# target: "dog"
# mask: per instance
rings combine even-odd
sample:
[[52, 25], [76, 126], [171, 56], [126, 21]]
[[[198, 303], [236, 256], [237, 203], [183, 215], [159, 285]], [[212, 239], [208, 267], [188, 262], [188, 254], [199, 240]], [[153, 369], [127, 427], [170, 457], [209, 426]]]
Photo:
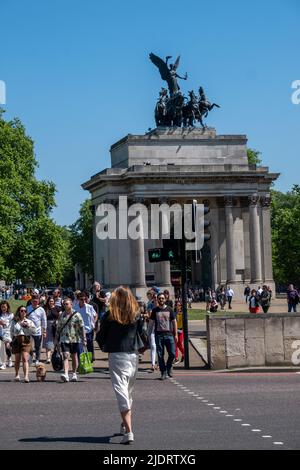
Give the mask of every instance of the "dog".
[[36, 368], [36, 378], [38, 382], [44, 382], [46, 378], [46, 374], [47, 372], [46, 368], [44, 364], [39, 364]]

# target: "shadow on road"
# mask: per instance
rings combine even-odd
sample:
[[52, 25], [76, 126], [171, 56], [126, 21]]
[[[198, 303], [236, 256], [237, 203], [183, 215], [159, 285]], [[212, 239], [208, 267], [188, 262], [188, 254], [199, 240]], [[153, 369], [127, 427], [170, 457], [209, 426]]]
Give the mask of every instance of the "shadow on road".
[[114, 442], [110, 440], [116, 436], [120, 436], [120, 434], [114, 434], [109, 436], [100, 436], [96, 437], [92, 436], [57, 437], [47, 437], [27, 438], [19, 439], [19, 442], [32, 443], [47, 443], [56, 442], [77, 443], [82, 443], [93, 444], [91, 443], [100, 444], [121, 444], [118, 442]]

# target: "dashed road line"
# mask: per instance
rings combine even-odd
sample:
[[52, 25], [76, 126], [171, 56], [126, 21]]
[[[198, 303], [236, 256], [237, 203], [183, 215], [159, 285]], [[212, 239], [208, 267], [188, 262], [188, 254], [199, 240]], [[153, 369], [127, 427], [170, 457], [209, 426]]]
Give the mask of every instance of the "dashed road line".
[[[240, 418], [234, 418], [234, 414], [229, 414], [226, 410], [222, 410], [220, 406], [213, 406], [216, 404], [212, 403], [209, 403], [209, 400], [205, 399], [204, 398], [199, 396], [188, 388], [184, 386], [177, 382], [172, 381], [173, 383], [179, 387], [182, 391], [186, 392], [190, 395], [201, 401], [208, 406], [213, 407], [212, 409], [219, 411], [219, 413], [225, 415], [226, 417], [230, 417], [233, 418], [233, 421], [238, 423], [242, 425], [241, 426], [246, 427], [250, 427], [252, 426], [248, 423], [242, 423], [243, 420]], [[280, 441], [273, 441], [273, 445], [284, 445], [284, 442]], [[259, 429], [254, 428], [250, 430], [256, 433], [260, 433], [263, 432]], [[264, 436], [259, 436], [265, 439], [270, 439], [273, 437], [270, 435], [262, 435]], [[236, 407], [235, 411], [241, 411], [241, 409]]]

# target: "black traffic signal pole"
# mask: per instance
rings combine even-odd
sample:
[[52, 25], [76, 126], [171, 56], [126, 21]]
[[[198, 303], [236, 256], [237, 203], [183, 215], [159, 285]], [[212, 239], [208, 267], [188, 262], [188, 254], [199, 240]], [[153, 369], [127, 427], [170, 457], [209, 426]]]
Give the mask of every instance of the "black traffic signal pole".
[[182, 295], [181, 293], [182, 301], [183, 327], [184, 341], [184, 366], [187, 370], [190, 367], [189, 362], [189, 346], [188, 327], [188, 323], [187, 300], [187, 267], [186, 256], [185, 241], [184, 230], [182, 233], [182, 237], [180, 241], [180, 247], [181, 269], [181, 281]]

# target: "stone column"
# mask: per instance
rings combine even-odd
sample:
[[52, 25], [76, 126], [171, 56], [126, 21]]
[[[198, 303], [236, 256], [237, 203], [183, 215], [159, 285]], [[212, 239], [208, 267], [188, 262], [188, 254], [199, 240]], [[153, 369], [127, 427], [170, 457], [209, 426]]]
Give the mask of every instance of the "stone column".
[[259, 197], [256, 193], [248, 197], [249, 203], [249, 218], [250, 240], [250, 245], [251, 267], [251, 282], [257, 284], [262, 283], [262, 269], [261, 246], [260, 227], [260, 223], [258, 211], [258, 205]]
[[262, 228], [262, 233], [263, 269], [263, 279], [266, 284], [270, 284], [273, 283], [272, 255], [271, 225], [270, 216], [270, 210], [271, 198], [270, 194], [265, 194], [261, 199], [261, 206]]
[[[131, 257], [132, 285], [134, 287], [146, 287], [145, 278], [145, 252], [144, 243], [143, 218], [140, 212], [135, 216], [131, 219], [137, 219], [138, 224], [141, 228], [140, 232], [141, 236], [135, 240], [131, 239], [130, 244]], [[130, 203], [134, 202], [137, 203], [142, 201], [140, 200], [131, 200]]]
[[[165, 261], [163, 262], [155, 263], [154, 269], [155, 273], [155, 281], [159, 286], [164, 287], [171, 287], [170, 261]], [[161, 212], [160, 223], [159, 237], [155, 242], [156, 247], [163, 247], [163, 242], [162, 235], [168, 235], [170, 232], [169, 221], [166, 213]], [[154, 202], [159, 205], [164, 204], [169, 204], [168, 198], [160, 198]]]
[[226, 255], [227, 277], [227, 284], [234, 283], [236, 280], [235, 256], [234, 247], [234, 235], [233, 212], [233, 208], [235, 201], [232, 196], [227, 196], [229, 197], [225, 197], [225, 216], [226, 238]]
[[212, 285], [215, 289], [219, 285], [221, 280], [220, 259], [220, 255], [219, 250], [220, 252], [219, 231], [219, 211], [218, 207], [211, 207], [210, 214], [210, 218], [211, 224], [209, 228], [209, 232], [211, 233], [211, 251], [212, 273], [213, 283]]
[[[161, 282], [162, 286], [171, 286], [171, 280], [170, 265], [170, 261], [165, 261], [160, 263], [161, 265]], [[170, 228], [168, 218], [166, 214], [162, 212], [162, 236], [163, 234], [167, 235], [166, 234], [170, 235]]]

